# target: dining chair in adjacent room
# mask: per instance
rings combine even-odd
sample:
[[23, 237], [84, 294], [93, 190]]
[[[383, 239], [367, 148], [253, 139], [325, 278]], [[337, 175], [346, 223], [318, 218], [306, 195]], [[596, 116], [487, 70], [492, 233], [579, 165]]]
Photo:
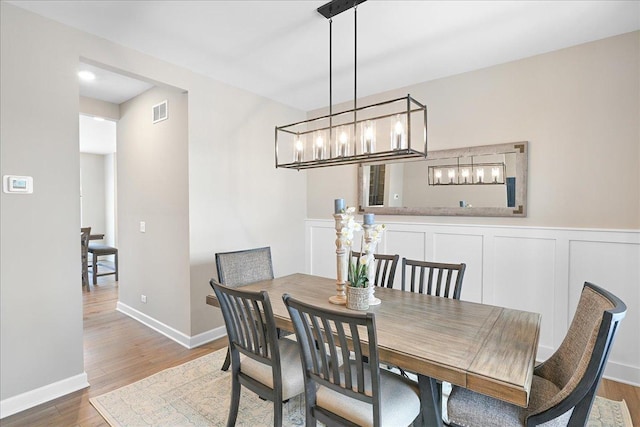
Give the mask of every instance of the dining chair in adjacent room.
[[305, 413], [307, 426], [315, 426], [318, 421], [328, 425], [363, 426], [407, 426], [418, 420], [421, 412], [419, 392], [416, 384], [394, 373], [380, 369], [374, 313], [350, 313], [328, 310], [298, 301], [285, 294], [283, 299], [290, 315], [301, 351], [305, 386]]
[[[374, 286], [393, 288], [396, 270], [399, 259], [399, 255], [374, 254], [375, 270]], [[351, 256], [356, 259], [361, 256], [361, 252], [355, 252], [351, 251]]]
[[222, 285], [212, 279], [210, 283], [220, 304], [229, 340], [229, 349], [231, 357], [232, 393], [227, 426], [234, 426], [237, 418], [242, 385], [262, 398], [273, 402], [274, 414], [274, 426], [281, 427], [283, 402], [304, 392], [304, 381], [298, 344], [290, 339], [278, 337], [270, 301], [266, 291], [249, 291]]
[[81, 258], [82, 286], [86, 286], [88, 291], [90, 290], [88, 275], [88, 253], [89, 243], [90, 237], [91, 227], [81, 227]]
[[[101, 276], [115, 275], [115, 281], [119, 281], [119, 272], [118, 249], [108, 245], [97, 243], [90, 243], [89, 246], [88, 251], [91, 255], [92, 269], [92, 281], [95, 286], [97, 283], [97, 278]], [[115, 268], [100, 272], [99, 267], [99, 257], [104, 256], [113, 256], [114, 263], [114, 267]]]
[[528, 408], [524, 408], [455, 386], [448, 400], [448, 420], [451, 425], [460, 426], [536, 426], [540, 425], [565, 426], [585, 426], [620, 322], [626, 315], [626, 305], [616, 296], [598, 286], [586, 282], [583, 287], [579, 302], [570, 327], [561, 345], [549, 359], [535, 367], [530, 393]]
[[460, 297], [466, 264], [462, 263], [458, 264], [439, 263], [433, 262], [414, 260], [403, 258], [402, 263], [402, 290], [407, 290], [413, 292], [456, 299], [460, 299]]
[[[270, 246], [236, 251], [216, 253], [215, 256], [218, 279], [220, 283], [226, 286], [236, 288], [256, 282], [264, 280], [269, 280], [274, 278]], [[228, 351], [221, 370], [227, 371], [230, 365], [230, 355]]]

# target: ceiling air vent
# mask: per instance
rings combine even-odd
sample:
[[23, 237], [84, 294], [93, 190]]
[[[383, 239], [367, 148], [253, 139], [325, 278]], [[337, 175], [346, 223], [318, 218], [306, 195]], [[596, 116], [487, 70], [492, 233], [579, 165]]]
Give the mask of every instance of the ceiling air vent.
[[167, 100], [164, 100], [163, 102], [152, 107], [152, 121], [154, 124], [167, 119], [168, 117], [168, 111]]

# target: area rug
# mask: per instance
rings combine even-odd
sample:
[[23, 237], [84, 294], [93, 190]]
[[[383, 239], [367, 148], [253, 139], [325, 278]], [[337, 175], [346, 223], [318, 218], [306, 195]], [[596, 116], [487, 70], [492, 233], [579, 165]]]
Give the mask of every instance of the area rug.
[[[230, 397], [230, 374], [220, 370], [226, 354], [226, 348], [220, 350], [173, 368], [168, 369], [137, 382], [91, 399], [91, 403], [112, 427], [124, 427], [163, 426], [170, 427], [195, 426], [226, 426]], [[237, 426], [248, 427], [273, 426], [273, 405], [269, 402], [260, 400], [254, 393], [242, 388]], [[631, 419], [625, 401], [618, 402], [597, 397], [588, 422], [588, 427], [632, 427]], [[283, 425], [287, 427], [304, 425], [304, 398], [299, 396], [284, 404]]]

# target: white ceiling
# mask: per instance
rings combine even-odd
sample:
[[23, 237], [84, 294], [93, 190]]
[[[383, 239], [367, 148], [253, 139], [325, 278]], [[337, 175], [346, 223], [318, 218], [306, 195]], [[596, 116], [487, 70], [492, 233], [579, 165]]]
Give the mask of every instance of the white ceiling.
[[154, 86], [153, 84], [143, 81], [125, 76], [121, 74], [109, 71], [105, 69], [81, 62], [78, 71], [90, 71], [96, 76], [95, 80], [87, 81], [79, 79], [80, 95], [85, 97], [97, 99], [113, 103], [118, 105], [144, 92]]
[[[303, 110], [318, 108], [328, 104], [328, 21], [315, 11], [324, 1], [54, 1], [24, 1], [10, 3], [90, 33]], [[358, 6], [358, 97], [490, 66], [640, 29], [640, 1], [424, 1], [370, 0]], [[351, 100], [353, 95], [353, 11], [348, 11], [333, 19], [334, 102]]]

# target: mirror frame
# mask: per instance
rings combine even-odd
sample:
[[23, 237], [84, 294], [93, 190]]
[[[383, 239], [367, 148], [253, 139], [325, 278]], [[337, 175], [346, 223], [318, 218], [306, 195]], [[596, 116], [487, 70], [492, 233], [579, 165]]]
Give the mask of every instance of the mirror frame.
[[442, 150], [428, 152], [425, 161], [451, 158], [512, 153], [516, 153], [516, 198], [516, 208], [510, 207], [387, 207], [365, 206], [364, 201], [365, 194], [363, 187], [363, 176], [364, 170], [362, 164], [358, 165], [358, 199], [359, 213], [371, 213], [383, 215], [443, 216], [474, 216], [497, 217], [526, 217], [527, 211], [527, 187], [528, 165], [528, 141]]

